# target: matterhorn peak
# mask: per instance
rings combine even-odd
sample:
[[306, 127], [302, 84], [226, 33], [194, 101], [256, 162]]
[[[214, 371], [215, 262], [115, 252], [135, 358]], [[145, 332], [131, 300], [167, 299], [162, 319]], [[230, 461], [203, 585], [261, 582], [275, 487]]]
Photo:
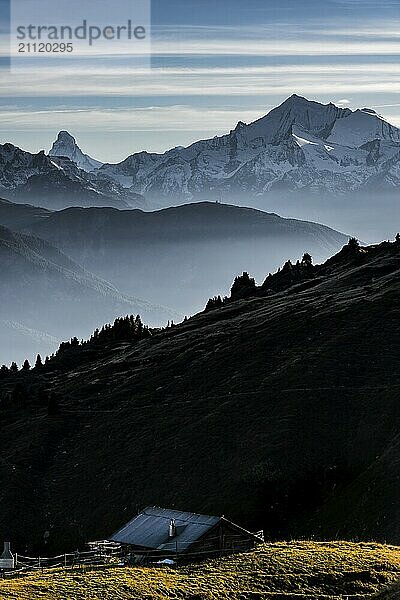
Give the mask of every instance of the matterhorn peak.
[[58, 143], [59, 141], [70, 142], [76, 144], [76, 140], [75, 139], [68, 131], [63, 130], [58, 133], [57, 139]]
[[69, 158], [72, 161], [81, 169], [85, 171], [90, 172], [102, 166], [102, 163], [92, 158], [86, 154], [84, 154], [77, 144], [76, 139], [67, 131], [63, 130], [58, 133], [57, 138], [52, 147], [49, 153], [50, 156], [65, 157]]

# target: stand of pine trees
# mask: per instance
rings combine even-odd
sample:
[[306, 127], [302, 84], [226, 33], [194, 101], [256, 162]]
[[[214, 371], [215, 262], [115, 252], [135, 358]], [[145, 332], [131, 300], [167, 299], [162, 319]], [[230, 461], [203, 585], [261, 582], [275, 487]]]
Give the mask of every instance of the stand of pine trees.
[[[80, 348], [90, 349], [90, 347], [95, 348], [109, 342], [137, 342], [152, 335], [150, 329], [142, 323], [140, 316], [129, 315], [116, 319], [113, 324], [107, 324], [100, 329], [96, 329], [88, 341], [80, 341], [76, 336], [67, 341], [61, 343], [56, 353], [45, 359], [44, 364], [40, 355], [37, 356], [34, 371], [45, 371], [52, 363], [56, 359], [62, 355]], [[28, 360], [25, 360], [20, 370], [14, 361], [10, 367], [4, 365], [0, 367], [0, 380], [13, 376], [19, 373], [28, 373], [32, 368]]]

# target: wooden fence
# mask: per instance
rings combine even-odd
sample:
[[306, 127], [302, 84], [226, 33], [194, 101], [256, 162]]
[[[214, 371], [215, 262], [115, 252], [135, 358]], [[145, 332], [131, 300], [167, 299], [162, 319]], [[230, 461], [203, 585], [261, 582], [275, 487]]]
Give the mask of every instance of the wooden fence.
[[91, 566], [98, 566], [110, 564], [122, 559], [122, 549], [120, 545], [113, 545], [105, 546], [83, 552], [76, 551], [76, 552], [63, 554], [53, 557], [29, 557], [19, 554], [15, 554], [15, 568], [12, 570], [6, 570], [0, 571], [0, 577], [7, 579], [22, 576], [29, 573], [40, 571], [51, 568], [80, 568], [86, 565]]

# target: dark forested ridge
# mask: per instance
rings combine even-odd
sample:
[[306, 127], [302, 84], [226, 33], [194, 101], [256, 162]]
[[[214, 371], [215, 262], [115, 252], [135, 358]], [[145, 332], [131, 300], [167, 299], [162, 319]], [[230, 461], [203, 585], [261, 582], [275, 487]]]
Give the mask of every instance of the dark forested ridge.
[[106, 536], [146, 504], [157, 504], [227, 516], [252, 528], [264, 528], [271, 538], [296, 535], [400, 541], [398, 467], [400, 455], [399, 355], [400, 347], [400, 242], [362, 247], [354, 239], [323, 265], [314, 266], [307, 254], [296, 264], [287, 264], [258, 287], [251, 282], [251, 276], [239, 277], [233, 288], [232, 297], [181, 324], [160, 330], [138, 332], [139, 322], [133, 320], [134, 336], [95, 335], [91, 343], [68, 346], [45, 366], [2, 375], [0, 383], [2, 459], [0, 473], [2, 495], [1, 534], [19, 545], [41, 546], [44, 531], [50, 531], [50, 546], [59, 547]]

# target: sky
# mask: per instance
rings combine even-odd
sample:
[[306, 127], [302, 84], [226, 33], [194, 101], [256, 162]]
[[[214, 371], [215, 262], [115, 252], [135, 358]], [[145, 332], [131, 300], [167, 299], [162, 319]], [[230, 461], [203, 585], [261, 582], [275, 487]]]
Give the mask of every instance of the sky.
[[[238, 121], [250, 122], [263, 115], [294, 93], [325, 103], [331, 102], [354, 109], [366, 107], [373, 108], [391, 122], [400, 126], [400, 0], [152, 0], [152, 50], [148, 68], [136, 67], [127, 45], [122, 45], [117, 57], [110, 58], [101, 43], [96, 56], [65, 60], [61, 66], [50, 61], [46, 66], [10, 71], [6, 61], [7, 0], [0, 0], [0, 53], [0, 143], [10, 142], [30, 151], [48, 150], [60, 129], [65, 129], [75, 136], [84, 151], [104, 162], [116, 162], [135, 152], [143, 150], [161, 152], [178, 145], [187, 145], [196, 140], [222, 134], [234, 128]], [[82, 15], [82, 0], [70, 0], [69, 4], [79, 20]], [[128, 14], [134, 0], [115, 0]]]

